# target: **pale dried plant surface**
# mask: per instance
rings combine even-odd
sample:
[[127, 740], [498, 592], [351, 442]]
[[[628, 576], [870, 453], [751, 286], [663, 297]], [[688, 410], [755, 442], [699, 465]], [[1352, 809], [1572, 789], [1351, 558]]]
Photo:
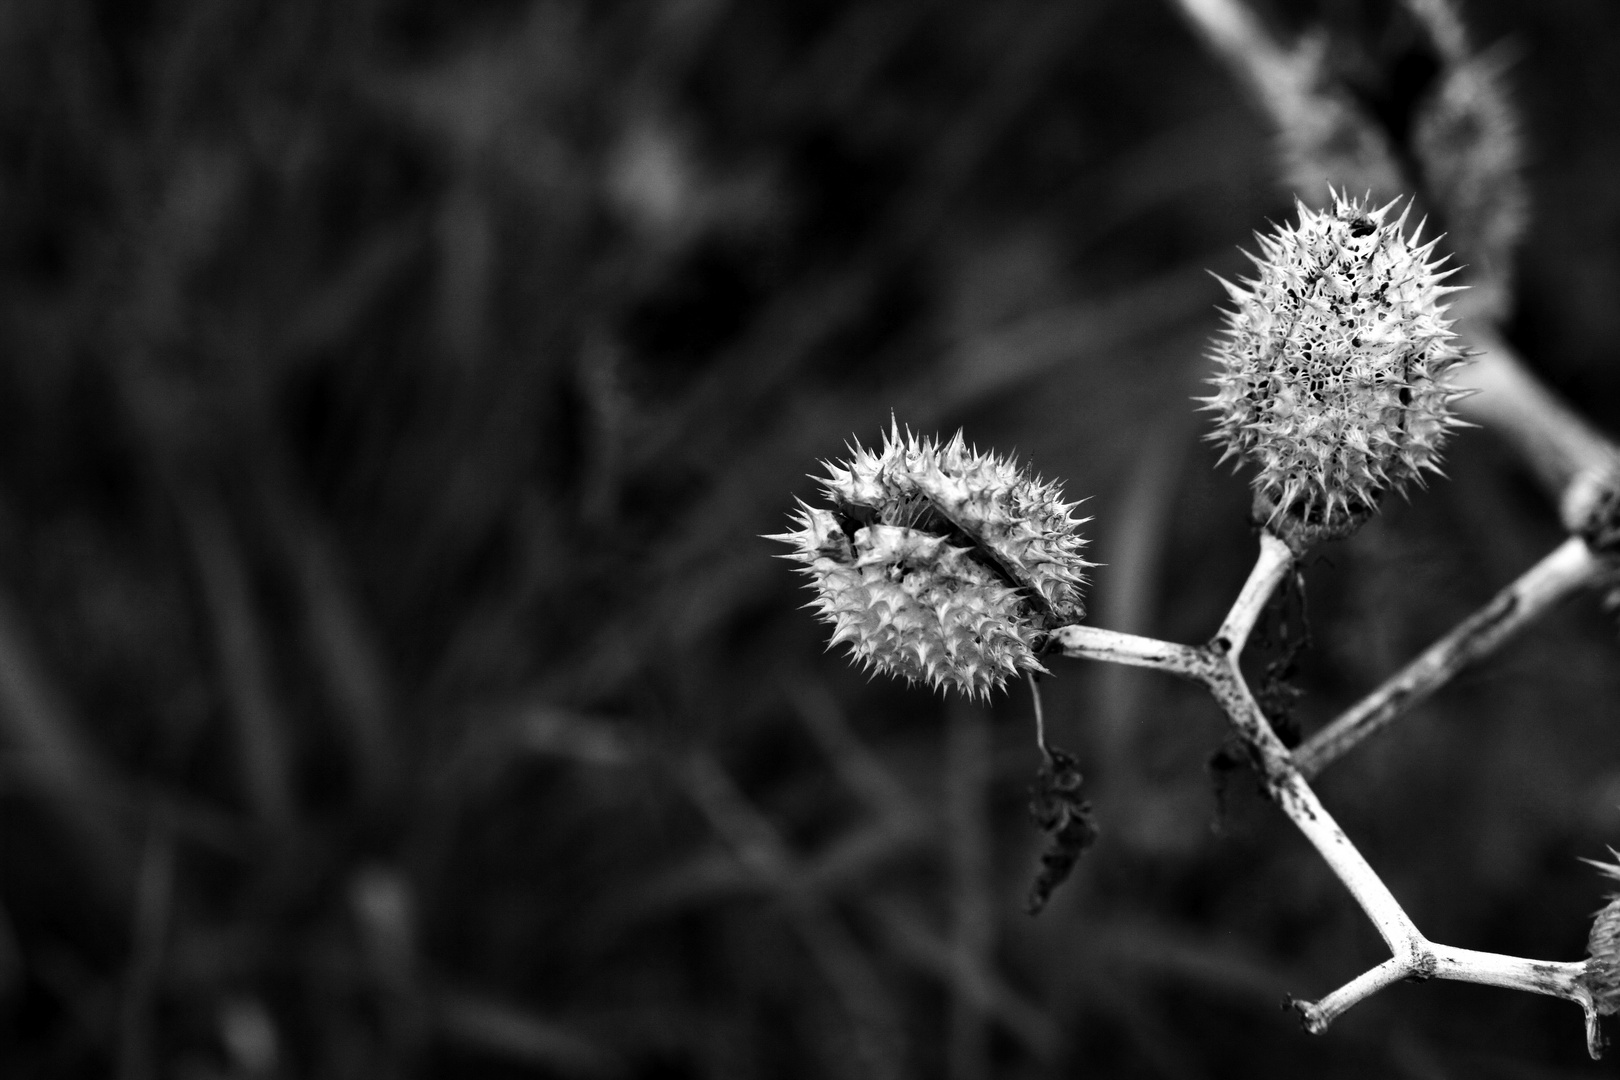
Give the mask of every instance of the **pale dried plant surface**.
[[796, 529], [769, 537], [793, 548], [783, 557], [799, 563], [815, 596], [810, 606], [833, 627], [832, 646], [848, 645], [852, 658], [870, 670], [980, 699], [1026, 673], [1047, 673], [1036, 657], [1050, 632], [1083, 617], [1082, 589], [1088, 564], [1080, 554], [1086, 544], [1072, 502], [1064, 502], [1059, 487], [1019, 468], [1014, 460], [970, 448], [960, 433], [947, 441], [901, 432], [893, 422], [880, 450], [852, 445], [848, 461], [828, 462], [822, 484], [830, 509], [802, 504], [793, 516]]
[[[0, 1075], [67, 1077], [621, 1076], [626, 1077], [1580, 1075], [1568, 1004], [1480, 990], [1396, 987], [1317, 1040], [1275, 1007], [1281, 992], [1314, 993], [1377, 956], [1362, 916], [1272, 809], [1234, 779], [1219, 821], [1201, 768], [1219, 729], [1196, 689], [1149, 680], [1117, 693], [1092, 666], [1045, 658], [1050, 735], [1079, 761], [1104, 833], [1038, 920], [1021, 911], [1041, 849], [1024, 807], [1038, 758], [1017, 688], [981, 707], [857, 673], [824, 642], [774, 544], [787, 492], [819, 498], [807, 471], [899, 417], [926, 433], [966, 431], [1087, 501], [1092, 618], [1187, 642], [1217, 624], [1252, 555], [1244, 481], [1217, 472], [1189, 417], [1222, 293], [1205, 269], [1236, 279], [1253, 228], [1288, 217], [1294, 185], [1275, 183], [1275, 136], [1169, 5], [1045, 0], [747, 4], [733, 0], [285, 2], [13, 0], [0, 20]], [[1577, 958], [1603, 890], [1584, 865], [1620, 828], [1613, 626], [1593, 603], [1573, 601], [1324, 777], [1323, 794], [1420, 921], [1458, 942], [1518, 955]], [[1476, 3], [1463, 8], [1469, 60], [1410, 92], [1334, 74], [1351, 5], [1271, 5], [1259, 15], [1292, 48], [1331, 28], [1307, 76], [1329, 104], [1302, 112], [1319, 147], [1461, 145], [1530, 182], [1448, 198], [1420, 191], [1434, 232], [1496, 238], [1453, 264], [1497, 263], [1499, 330], [1601, 430], [1617, 430], [1615, 254], [1599, 242], [1617, 218], [1609, 5]], [[1564, 535], [1512, 451], [1469, 431], [1447, 449], [1448, 482], [1378, 518], [1313, 572], [1301, 711], [1310, 730], [1481, 606]], [[1365, 7], [1366, 73], [1399, 60], [1418, 9]], [[1371, 98], [1431, 110], [1439, 89], [1460, 104], [1373, 139], [1341, 118]], [[1465, 133], [1514, 118], [1523, 156]], [[1375, 169], [1333, 181], [1356, 196], [1383, 190]]]
[[1386, 491], [1399, 491], [1438, 472], [1441, 443], [1458, 424], [1450, 405], [1459, 394], [1447, 379], [1466, 354], [1455, 344], [1443, 297], [1456, 289], [1439, 284], [1450, 275], [1433, 255], [1436, 239], [1424, 244], [1405, 234], [1406, 215], [1388, 222], [1394, 203], [1376, 207], [1339, 195], [1331, 209], [1318, 213], [1299, 203], [1298, 222], [1256, 237], [1255, 276], [1226, 286], [1231, 302], [1225, 332], [1212, 349], [1214, 393], [1203, 402], [1216, 424], [1210, 438], [1223, 448], [1225, 458], [1247, 458], [1257, 465], [1253, 485], [1275, 514], [1350, 519], [1367, 515]]

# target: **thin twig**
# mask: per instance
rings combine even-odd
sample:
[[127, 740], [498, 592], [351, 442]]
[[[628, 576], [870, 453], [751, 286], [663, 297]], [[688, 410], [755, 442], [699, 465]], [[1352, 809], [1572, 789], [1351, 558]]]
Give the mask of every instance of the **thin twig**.
[[1195, 648], [1137, 635], [1111, 631], [1084, 625], [1070, 625], [1054, 630], [1052, 637], [1064, 656], [1152, 668], [1195, 679], [1206, 665], [1201, 651]]
[[1580, 537], [1572, 537], [1495, 596], [1489, 603], [1447, 633], [1378, 688], [1318, 732], [1294, 751], [1295, 765], [1305, 777], [1314, 777], [1345, 753], [1430, 696], [1468, 665], [1490, 653], [1567, 595], [1591, 583], [1604, 572], [1604, 565]]
[[1026, 679], [1031, 692], [1032, 707], [1038, 746], [1044, 759], [1050, 764], [1051, 754], [1047, 740], [1043, 702], [1037, 676], [1034, 672], [1026, 672]]
[[1340, 1015], [1359, 1002], [1409, 976], [1410, 972], [1409, 964], [1400, 959], [1392, 957], [1370, 969], [1313, 1003], [1290, 998], [1290, 1002], [1299, 1014], [1307, 1030], [1313, 1033], [1321, 1033]]
[[1255, 701], [1239, 668], [1240, 650], [1226, 648], [1235, 640], [1241, 641], [1279, 583], [1293, 567], [1295, 557], [1288, 545], [1268, 532], [1264, 534], [1255, 567], [1210, 647], [1201, 651], [1204, 661], [1199, 677], [1219, 703], [1245, 745], [1269, 795], [1311, 843], [1359, 903], [1397, 958], [1411, 954], [1423, 938], [1380, 878], [1330, 816], [1294, 765], [1290, 754]]
[[1330, 816], [1293, 764], [1292, 758], [1254, 700], [1239, 668], [1241, 647], [1272, 592], [1293, 567], [1295, 555], [1286, 543], [1268, 532], [1263, 535], [1257, 563], [1210, 646], [1195, 648], [1084, 627], [1066, 627], [1054, 633], [1065, 645], [1065, 654], [1159, 668], [1201, 682], [1216, 700], [1243, 741], [1271, 797], [1304, 834], [1356, 899], [1397, 957], [1410, 952], [1421, 936], [1385, 885]]
[[1593, 997], [1586, 983], [1587, 963], [1538, 961], [1435, 944], [1422, 939], [1422, 948], [1415, 956], [1393, 958], [1369, 970], [1314, 1003], [1291, 1001], [1309, 1032], [1320, 1033], [1352, 1006], [1397, 982], [1413, 978], [1430, 978], [1473, 983], [1555, 997], [1579, 1004], [1585, 1014], [1588, 1051], [1594, 1060], [1600, 1057], [1602, 1044]]
[[1235, 658], [1243, 651], [1249, 636], [1275, 590], [1294, 568], [1294, 558], [1288, 544], [1269, 531], [1261, 534], [1261, 552], [1255, 568], [1246, 582], [1212, 642], [1212, 646], [1216, 651]]

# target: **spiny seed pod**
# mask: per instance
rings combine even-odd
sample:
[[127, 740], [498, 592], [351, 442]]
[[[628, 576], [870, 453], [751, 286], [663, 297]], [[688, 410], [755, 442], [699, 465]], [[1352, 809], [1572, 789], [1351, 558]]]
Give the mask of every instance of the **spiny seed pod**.
[[1590, 959], [1587, 966], [1585, 981], [1594, 998], [1594, 1008], [1602, 1015], [1611, 1015], [1620, 1010], [1620, 899], [1612, 901], [1597, 913], [1590, 933], [1588, 946]]
[[1318, 213], [1298, 203], [1299, 225], [1258, 236], [1257, 277], [1237, 285], [1222, 281], [1236, 307], [1226, 312], [1225, 338], [1213, 346], [1215, 395], [1200, 400], [1216, 415], [1216, 431], [1209, 437], [1225, 446], [1224, 458], [1240, 455], [1256, 464], [1256, 509], [1273, 526], [1314, 537], [1347, 535], [1372, 512], [1381, 493], [1438, 471], [1439, 449], [1451, 429], [1459, 425], [1449, 406], [1461, 394], [1446, 385], [1446, 374], [1466, 358], [1455, 342], [1440, 298], [1455, 290], [1440, 283], [1451, 273], [1430, 260], [1436, 241], [1421, 244], [1402, 235], [1407, 213], [1390, 225], [1384, 220], [1394, 203], [1375, 209], [1336, 194], [1333, 211]]
[[960, 433], [946, 443], [901, 432], [894, 425], [879, 451], [853, 445], [849, 462], [829, 464], [821, 483], [833, 505], [830, 510], [799, 504], [793, 531], [770, 537], [794, 547], [785, 557], [801, 563], [817, 596], [810, 606], [835, 627], [831, 644], [848, 643], [854, 656], [872, 669], [982, 698], [1022, 671], [1043, 671], [1037, 655], [1051, 629], [1081, 619], [1085, 542], [1059, 490], [995, 454], [979, 454], [965, 444]]
[[[1588, 943], [1589, 958], [1583, 980], [1593, 997], [1593, 1008], [1601, 1015], [1611, 1015], [1620, 1010], [1620, 895], [1611, 893], [1608, 898], [1610, 902], [1595, 915]], [[1610, 879], [1620, 880], [1620, 854], [1610, 849], [1617, 862], [1613, 863], [1584, 859]]]

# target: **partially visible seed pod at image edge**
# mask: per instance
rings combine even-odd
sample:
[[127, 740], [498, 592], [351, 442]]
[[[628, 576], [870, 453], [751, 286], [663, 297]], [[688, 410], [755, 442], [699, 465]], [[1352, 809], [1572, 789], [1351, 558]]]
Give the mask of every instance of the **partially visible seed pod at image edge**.
[[[1588, 961], [1583, 981], [1593, 997], [1593, 1008], [1600, 1015], [1612, 1015], [1620, 1010], [1620, 894], [1612, 893], [1607, 896], [1608, 903], [1595, 914], [1588, 941]], [[1613, 881], [1620, 881], [1620, 854], [1611, 849], [1612, 862], [1588, 859], [1583, 860]]]

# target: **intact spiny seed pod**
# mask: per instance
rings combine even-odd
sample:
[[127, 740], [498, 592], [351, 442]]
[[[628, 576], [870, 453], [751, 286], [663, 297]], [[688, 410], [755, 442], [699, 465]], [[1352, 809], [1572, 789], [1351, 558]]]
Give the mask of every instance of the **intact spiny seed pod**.
[[1460, 425], [1450, 406], [1461, 394], [1446, 384], [1447, 373], [1465, 359], [1445, 316], [1442, 260], [1430, 261], [1436, 241], [1421, 244], [1403, 235], [1406, 213], [1389, 225], [1384, 220], [1394, 203], [1375, 209], [1336, 194], [1333, 210], [1320, 213], [1298, 203], [1299, 225], [1258, 236], [1257, 276], [1238, 285], [1222, 280], [1235, 306], [1226, 313], [1225, 336], [1211, 350], [1218, 369], [1204, 407], [1216, 415], [1216, 431], [1209, 437], [1225, 446], [1224, 459], [1239, 455], [1259, 466], [1254, 481], [1257, 515], [1298, 541], [1349, 534], [1373, 511], [1381, 494], [1438, 471], [1439, 451], [1450, 430]]
[[1079, 524], [1057, 486], [1032, 476], [1009, 460], [969, 449], [960, 433], [946, 443], [901, 432], [894, 426], [878, 451], [853, 445], [849, 462], [827, 464], [828, 475], [820, 480], [833, 508], [798, 507], [794, 530], [770, 537], [794, 547], [785, 557], [801, 563], [817, 596], [811, 605], [834, 629], [832, 644], [848, 643], [854, 657], [872, 669], [980, 698], [1022, 671], [1044, 671], [1037, 657], [1049, 631], [1081, 618], [1085, 562]]

